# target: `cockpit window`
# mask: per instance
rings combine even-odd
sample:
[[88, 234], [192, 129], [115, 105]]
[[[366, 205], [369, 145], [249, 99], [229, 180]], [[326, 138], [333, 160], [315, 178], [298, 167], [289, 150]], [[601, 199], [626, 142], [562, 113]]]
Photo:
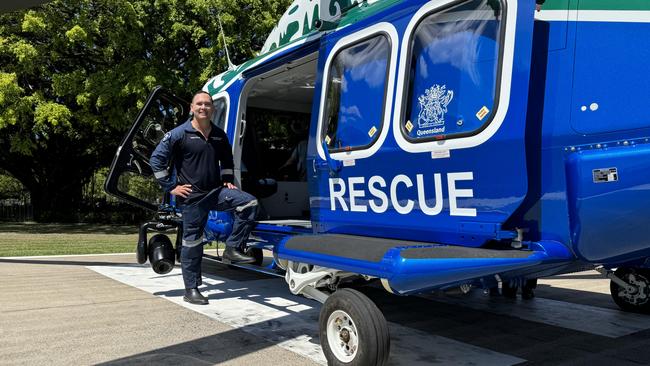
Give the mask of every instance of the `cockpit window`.
[[379, 137], [383, 123], [385, 107], [388, 66], [390, 59], [390, 42], [387, 36], [382, 34], [360, 42], [341, 50], [334, 58], [330, 68], [322, 136], [331, 152], [350, 151], [364, 149], [373, 144]]
[[406, 110], [400, 122], [403, 135], [411, 142], [420, 142], [450, 139], [474, 135], [483, 130], [492, 120], [498, 101], [498, 81], [500, 77], [500, 59], [503, 22], [501, 21], [503, 10], [499, 1], [474, 0], [465, 2], [457, 6], [436, 12], [423, 19], [416, 27], [413, 34], [408, 68]]
[[216, 126], [225, 131], [225, 126], [227, 118], [227, 103], [225, 98], [220, 98], [216, 100], [215, 99], [214, 103], [214, 111], [212, 121]]

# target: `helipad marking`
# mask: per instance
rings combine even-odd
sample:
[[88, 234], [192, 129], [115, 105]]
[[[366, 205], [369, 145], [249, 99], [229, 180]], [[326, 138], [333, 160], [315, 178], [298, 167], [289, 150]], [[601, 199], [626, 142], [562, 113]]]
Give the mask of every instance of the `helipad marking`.
[[[176, 268], [168, 274], [163, 276], [155, 275], [148, 266], [132, 266], [91, 266], [87, 268], [115, 280], [167, 299], [177, 304], [244, 331], [261, 337], [281, 347], [306, 357], [320, 364], [327, 364], [318, 341], [318, 318], [321, 305], [317, 302], [290, 294], [283, 280], [275, 278], [251, 281], [238, 281], [205, 274], [204, 283], [201, 289], [210, 299], [210, 304], [206, 306], [195, 306], [182, 301], [182, 282], [180, 269]], [[391, 365], [441, 364], [446, 365], [514, 365], [525, 360], [443, 337], [430, 334], [393, 323], [389, 323], [391, 338]]]
[[514, 317], [530, 321], [541, 323], [612, 338], [616, 338], [645, 330], [650, 328], [650, 317], [638, 314], [628, 313], [618, 310], [566, 302], [542, 298], [536, 298], [524, 301], [501, 298], [488, 298], [477, 293], [466, 296], [447, 296], [433, 295], [424, 297], [432, 300], [502, 315]]
[[[318, 310], [313, 307], [318, 304], [307, 299], [291, 295], [286, 289], [279, 286], [283, 284], [281, 280], [238, 281], [206, 275], [201, 286], [202, 293], [210, 298], [210, 304], [206, 306], [191, 305], [182, 300], [183, 293], [180, 268], [176, 268], [166, 275], [159, 276], [154, 273], [149, 266], [134, 266], [124, 267], [92, 266], [88, 268], [107, 277], [156, 295], [233, 327], [261, 337], [284, 348], [309, 358], [321, 364], [326, 364], [326, 360], [318, 344]], [[303, 305], [300, 313], [294, 310], [296, 305]], [[278, 301], [278, 294], [285, 295], [282, 302]]]
[[98, 257], [113, 256], [134, 255], [134, 253], [104, 253], [102, 254], [81, 254], [59, 255], [50, 255], [28, 256], [1, 257], [0, 259], [7, 260], [20, 260], [41, 259], [60, 259], [64, 258], [85, 257]]

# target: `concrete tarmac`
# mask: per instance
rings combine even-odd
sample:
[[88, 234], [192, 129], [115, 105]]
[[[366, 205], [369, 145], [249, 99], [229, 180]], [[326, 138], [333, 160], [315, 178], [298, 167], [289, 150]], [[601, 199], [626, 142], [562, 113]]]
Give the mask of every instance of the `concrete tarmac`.
[[161, 298], [112, 280], [86, 268], [86, 266], [110, 266], [133, 265], [134, 254], [116, 256], [93, 256], [53, 258], [0, 259], [0, 365], [78, 365], [101, 364], [129, 365], [133, 364], [202, 365], [222, 364], [229, 365], [310, 365], [315, 363], [303, 357], [274, 345], [258, 337], [213, 320]]
[[[317, 319], [320, 305], [310, 300], [300, 300], [290, 295], [282, 279], [212, 264], [205, 264], [206, 291], [215, 310], [189, 306], [179, 301], [180, 275], [178, 269], [166, 276], [156, 276], [149, 268], [134, 265], [134, 254], [127, 255], [0, 259], [0, 365], [85, 365], [89, 364], [130, 365], [158, 364], [163, 365], [308, 365], [323, 364], [318, 343]], [[362, 289], [379, 307], [389, 322], [391, 337], [391, 365], [618, 365], [650, 365], [650, 316], [620, 312], [609, 296], [609, 281], [595, 272], [580, 272], [540, 280], [536, 299], [528, 301], [486, 297], [478, 290], [466, 296], [437, 294], [414, 297], [393, 297], [375, 286]], [[292, 339], [295, 343], [288, 347], [285, 341]]]

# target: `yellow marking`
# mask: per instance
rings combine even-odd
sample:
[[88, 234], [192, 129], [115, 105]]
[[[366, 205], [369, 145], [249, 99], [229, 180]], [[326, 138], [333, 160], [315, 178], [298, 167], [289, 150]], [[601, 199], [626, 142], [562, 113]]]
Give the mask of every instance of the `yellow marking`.
[[409, 133], [413, 130], [414, 126], [411, 122], [410, 120], [408, 121], [407, 122], [405, 126], [407, 130]]
[[485, 105], [478, 113], [477, 111], [476, 117], [480, 120], [482, 121], [489, 113], [490, 111]]
[[377, 132], [378, 131], [376, 127], [374, 126], [373, 126], [368, 133], [369, 137], [371, 137], [372, 138]]

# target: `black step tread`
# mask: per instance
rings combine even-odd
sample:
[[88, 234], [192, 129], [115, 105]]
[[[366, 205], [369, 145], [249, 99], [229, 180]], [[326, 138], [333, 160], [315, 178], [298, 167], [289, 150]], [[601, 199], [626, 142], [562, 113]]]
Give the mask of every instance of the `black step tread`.
[[437, 259], [460, 258], [527, 258], [533, 252], [522, 250], [502, 250], [443, 245], [394, 239], [379, 238], [339, 234], [325, 234], [321, 235], [305, 235], [292, 237], [285, 244], [286, 249], [353, 259], [379, 263], [390, 249], [404, 247], [400, 253], [403, 258], [410, 259]]

